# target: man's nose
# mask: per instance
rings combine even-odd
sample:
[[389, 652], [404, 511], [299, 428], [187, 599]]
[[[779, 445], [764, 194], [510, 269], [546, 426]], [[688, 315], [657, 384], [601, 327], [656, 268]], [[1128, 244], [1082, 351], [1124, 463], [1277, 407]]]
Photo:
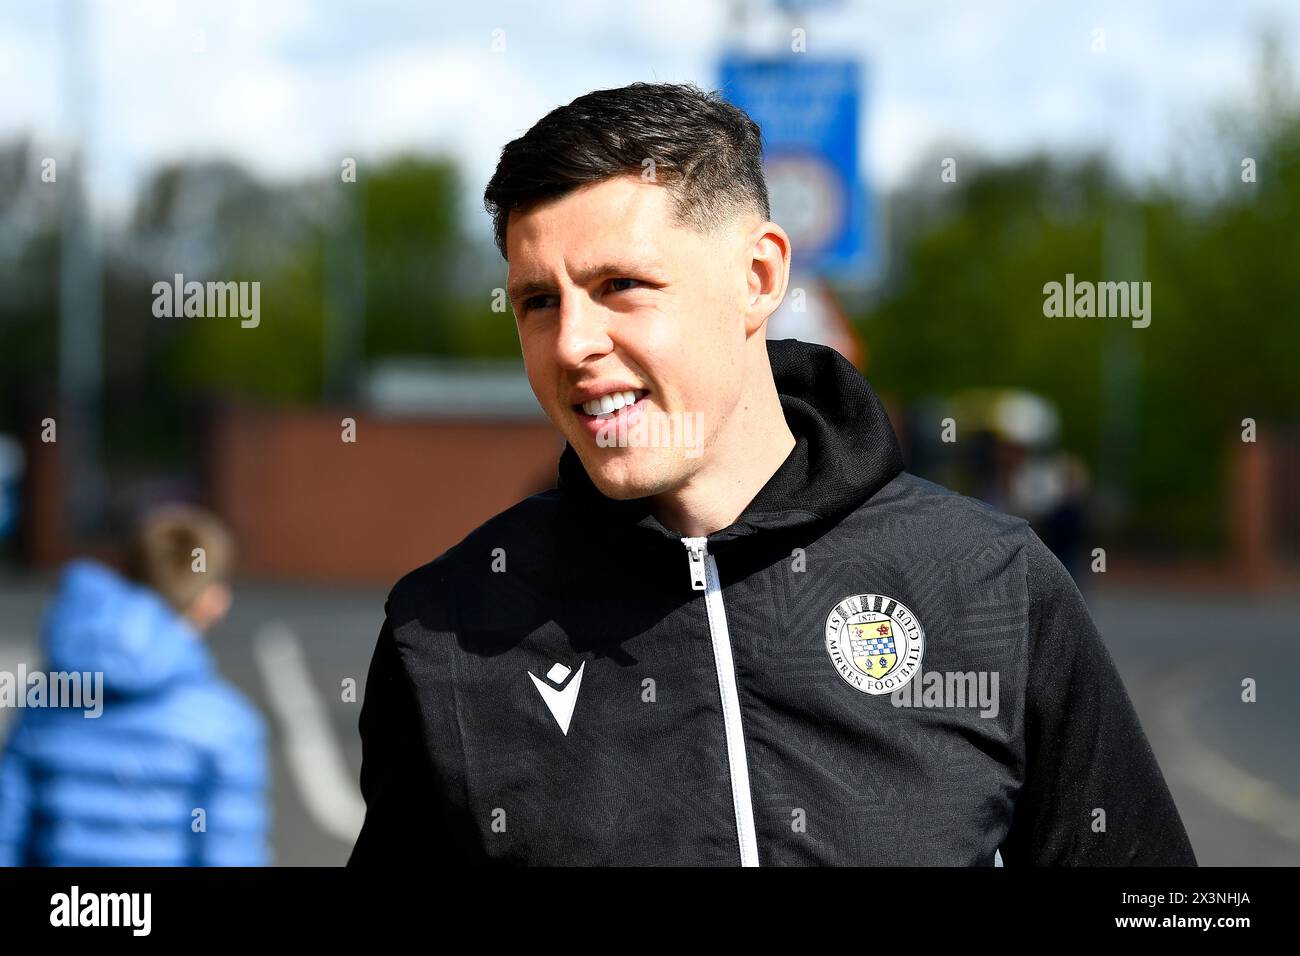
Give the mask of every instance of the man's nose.
[[607, 354], [614, 347], [609, 336], [605, 312], [584, 293], [579, 291], [563, 295], [560, 307], [558, 340], [556, 344], [558, 361], [566, 367], [577, 368], [592, 358]]

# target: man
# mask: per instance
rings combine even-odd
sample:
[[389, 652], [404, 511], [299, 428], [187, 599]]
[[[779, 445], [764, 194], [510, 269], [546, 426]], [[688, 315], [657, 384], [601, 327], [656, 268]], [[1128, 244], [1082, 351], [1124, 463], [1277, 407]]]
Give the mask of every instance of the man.
[[101, 713], [63, 707], [23, 710], [0, 762], [0, 866], [249, 866], [269, 863], [266, 734], [262, 717], [240, 693], [221, 678], [201, 635], [225, 615], [232, 601], [228, 578], [233, 566], [233, 543], [226, 528], [210, 512], [175, 504], [147, 513], [128, 544], [125, 576], [94, 560], [70, 562], [43, 623], [43, 648], [50, 672], [102, 674], [103, 704]]
[[540, 405], [567, 439], [556, 489], [532, 496], [485, 523], [449, 552], [402, 578], [390, 592], [360, 715], [366, 819], [349, 863], [726, 864], [1195, 864], [1188, 838], [1113, 664], [1071, 579], [1023, 521], [908, 474], [884, 410], [863, 377], [832, 349], [765, 338], [765, 323], [786, 293], [791, 253], [789, 236], [770, 219], [757, 126], [741, 111], [690, 86], [636, 84], [579, 97], [506, 146], [487, 192], [529, 379]]

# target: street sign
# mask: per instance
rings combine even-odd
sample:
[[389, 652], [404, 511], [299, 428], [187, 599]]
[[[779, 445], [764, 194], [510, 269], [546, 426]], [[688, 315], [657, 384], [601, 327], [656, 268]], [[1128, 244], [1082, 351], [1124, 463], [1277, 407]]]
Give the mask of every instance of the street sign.
[[793, 262], [801, 270], [860, 284], [879, 258], [873, 230], [871, 201], [859, 175], [859, 113], [861, 101], [861, 66], [856, 60], [813, 58], [803, 53], [758, 57], [745, 54], [724, 55], [720, 65], [721, 89], [729, 101], [745, 110], [761, 126], [764, 140], [764, 160], [774, 219], [791, 234]]

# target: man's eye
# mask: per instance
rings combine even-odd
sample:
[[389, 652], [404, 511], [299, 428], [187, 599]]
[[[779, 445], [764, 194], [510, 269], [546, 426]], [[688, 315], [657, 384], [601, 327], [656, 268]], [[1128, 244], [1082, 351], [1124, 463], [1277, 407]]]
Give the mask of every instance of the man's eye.
[[[629, 278], [615, 278], [610, 281], [611, 291], [624, 291], [631, 286], [640, 285], [640, 280]], [[630, 286], [619, 287], [623, 283], [628, 283]]]
[[524, 311], [530, 311], [540, 308], [545, 308], [549, 306], [548, 300], [555, 299], [555, 296], [547, 294], [534, 296], [527, 299], [523, 302]]

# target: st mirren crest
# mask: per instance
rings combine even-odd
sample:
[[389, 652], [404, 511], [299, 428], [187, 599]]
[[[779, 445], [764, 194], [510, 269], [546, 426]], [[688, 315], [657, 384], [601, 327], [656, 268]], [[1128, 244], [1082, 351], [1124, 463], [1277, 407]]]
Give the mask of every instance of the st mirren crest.
[[845, 598], [832, 609], [826, 622], [826, 647], [832, 662], [840, 676], [858, 691], [873, 695], [888, 695], [904, 686], [919, 672], [924, 650], [924, 631], [915, 615], [904, 605], [885, 595], [861, 594]]

